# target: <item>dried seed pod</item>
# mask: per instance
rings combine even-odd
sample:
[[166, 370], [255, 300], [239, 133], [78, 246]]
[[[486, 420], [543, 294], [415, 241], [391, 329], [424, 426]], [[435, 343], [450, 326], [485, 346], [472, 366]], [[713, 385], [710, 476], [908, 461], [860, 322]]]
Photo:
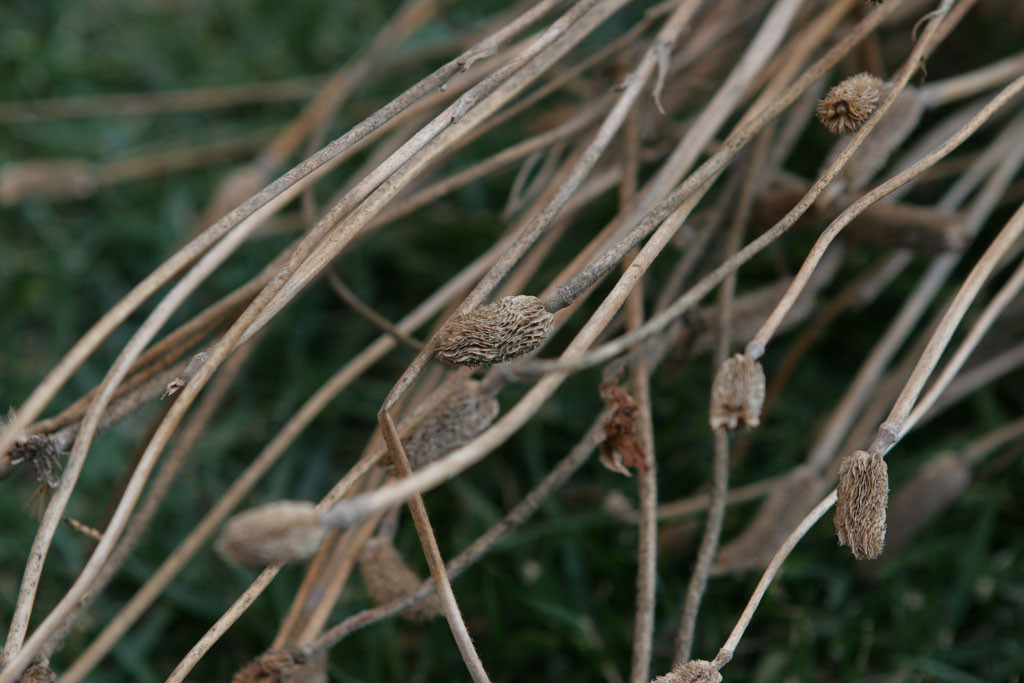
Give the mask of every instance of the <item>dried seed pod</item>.
[[209, 356], [204, 350], [194, 355], [179, 374], [167, 384], [161, 400], [166, 398], [174, 394], [182, 388], [195, 376], [206, 361]]
[[56, 673], [44, 663], [37, 661], [28, 666], [18, 679], [18, 683], [54, 683], [58, 680]]
[[228, 521], [214, 547], [223, 559], [233, 564], [254, 568], [259, 568], [272, 563], [303, 560], [314, 554], [319, 547], [326, 533], [313, 504], [306, 501], [281, 500], [266, 504], [246, 511], [234, 516]]
[[709, 660], [691, 660], [675, 668], [670, 672], [655, 679], [651, 683], [721, 683], [723, 679], [721, 674]]
[[298, 652], [283, 650], [265, 652], [250, 662], [233, 676], [232, 683], [296, 683], [300, 680], [298, 675], [306, 661], [305, 656]]
[[437, 335], [437, 355], [448, 364], [473, 367], [485, 364], [501, 363], [524, 355], [540, 347], [547, 339], [553, 329], [553, 316], [539, 299], [532, 296], [520, 295], [505, 298], [471, 312], [454, 317], [445, 324]]
[[53, 438], [45, 434], [34, 434], [26, 436], [19, 435], [9, 452], [10, 456], [9, 462], [12, 467], [28, 461], [32, 466], [37, 480], [52, 489], [56, 488], [59, 484], [62, 465], [60, 458], [61, 452]]
[[856, 559], [873, 559], [879, 556], [884, 548], [886, 525], [886, 510], [888, 502], [888, 478], [887, 465], [881, 456], [863, 451], [857, 451], [843, 459], [840, 470], [834, 521], [840, 545], [848, 545]]
[[600, 445], [600, 463], [610, 470], [631, 477], [630, 467], [642, 471], [650, 466], [638, 432], [637, 420], [639, 407], [637, 403], [627, 391], [613, 382], [607, 382], [602, 385], [600, 390], [602, 398], [613, 411], [604, 426], [606, 439]]
[[886, 90], [886, 84], [880, 79], [868, 73], [861, 73], [850, 77], [833, 87], [819, 103], [816, 112], [819, 119], [832, 134], [839, 135], [854, 132], [867, 120], [877, 107]]
[[[495, 397], [481, 392], [479, 381], [469, 380], [456, 386], [436, 399], [436, 403], [417, 423], [403, 442], [410, 465], [414, 470], [435, 460], [440, 456], [466, 443], [489, 426], [498, 415], [501, 406]], [[392, 462], [389, 468], [395, 470]]]
[[[418, 588], [423, 581], [408, 567], [391, 541], [380, 537], [376, 537], [369, 540], [363, 547], [359, 556], [360, 573], [367, 591], [375, 603], [382, 605], [407, 596]], [[425, 621], [444, 614], [438, 594], [434, 593], [423, 600], [403, 610], [402, 616], [411, 621]]]
[[711, 390], [710, 425], [713, 430], [723, 427], [734, 430], [742, 423], [751, 428], [758, 426], [765, 396], [765, 376], [762, 365], [745, 354], [737, 353], [723, 362], [716, 373]]

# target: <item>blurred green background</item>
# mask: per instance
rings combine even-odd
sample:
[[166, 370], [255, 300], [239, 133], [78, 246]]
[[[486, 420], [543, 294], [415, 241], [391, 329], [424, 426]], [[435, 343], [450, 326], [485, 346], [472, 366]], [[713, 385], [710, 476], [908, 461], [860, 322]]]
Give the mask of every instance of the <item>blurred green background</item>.
[[[725, 677], [730, 681], [779, 681], [935, 680], [959, 682], [1019, 680], [1024, 661], [1024, 461], [1005, 459], [1000, 469], [981, 473], [966, 495], [871, 580], [858, 577], [847, 549], [837, 548], [827, 519], [800, 545], [761, 607]], [[5, 0], [0, 6], [0, 101], [225, 85], [328, 73], [367, 45], [398, 2], [140, 1]], [[496, 681], [600, 681], [607, 666], [626, 672], [631, 648], [636, 535], [600, 509], [609, 490], [635, 498], [635, 483], [600, 468], [595, 459], [526, 526], [454, 584], [483, 661]], [[224, 165], [111, 187], [78, 202], [31, 201], [0, 209], [0, 406], [16, 405], [93, 322], [192, 234], [207, 199], [232, 166]], [[377, 335], [318, 282], [277, 319], [191, 458], [143, 543], [54, 660], [57, 672], [65, 668], [207, 510], [249, 460], [324, 379]], [[499, 217], [515, 170], [509, 168], [380, 231], [346, 255], [336, 268], [363, 299], [394, 320], [492, 243], [505, 227]], [[456, 553], [501, 517], [575, 442], [601, 405], [596, 370], [572, 378], [518, 436], [464, 476], [425, 497], [445, 555]], [[803, 457], [814, 433], [924, 266], [916, 263], [871, 309], [842, 316], [800, 367], [732, 481], [737, 486], [785, 471]], [[277, 103], [206, 112], [0, 125], [0, 162], [69, 157], [99, 160], [281, 127], [299, 111], [300, 103]], [[226, 566], [207, 547], [89, 678], [96, 681], [160, 681], [255, 575]], [[330, 405], [249, 497], [248, 505], [283, 497], [315, 499], [355, 461], [382, 399], [413, 354], [396, 350]], [[330, 679], [340, 681], [450, 681], [468, 679], [443, 619], [421, 626], [393, 620], [361, 631], [330, 651]], [[699, 492], [708, 479], [711, 445], [705, 417], [711, 364], [706, 357], [655, 374], [653, 390], [662, 501]], [[961, 444], [1024, 412], [1024, 374], [1020, 371], [977, 393], [898, 447], [889, 470], [894, 489], [935, 452]], [[269, 645], [303, 573], [290, 566], [202, 661], [191, 680], [222, 680]], [[86, 523], [101, 524], [111, 493], [158, 408], [154, 405], [96, 441], [68, 512]], [[28, 502], [37, 484], [26, 470], [0, 484], [0, 623], [8, 621], [36, 525]], [[665, 671], [700, 528], [695, 521], [671, 524], [659, 563], [655, 674]], [[929, 78], [941, 78], [1010, 53], [1021, 37], [999, 21], [996, 0], [974, 13], [928, 64]], [[711, 659], [731, 628], [758, 577], [713, 578], [703, 605], [694, 656]], [[171, 321], [178, 324], [256, 272], [292, 238], [280, 234], [256, 239], [228, 261]], [[91, 552], [92, 542], [62, 525], [49, 555], [33, 624], [57, 602]], [[435, 60], [372, 78], [341, 110], [330, 131], [337, 135], [446, 59], [441, 49]], [[506, 5], [489, 0], [452, 3], [399, 50], [446, 45]], [[153, 302], [149, 302], [108, 340], [62, 391], [53, 412], [96, 385]], [[587, 230], [615, 212], [615, 198], [607, 195], [582, 214], [531, 286], [538, 289], [586, 242]], [[522, 138], [529, 114], [490, 133], [447, 165], [454, 169]], [[813, 173], [829, 141], [823, 132], [812, 130], [791, 163], [794, 170]], [[580, 55], [633, 24], [645, 7], [635, 2], [584, 43]], [[330, 624], [369, 605], [357, 578], [344, 593]], [[795, 270], [814, 235], [804, 230], [782, 243], [784, 261]], [[398, 545], [425, 576], [414, 529], [404, 519]], [[855, 248], [837, 283], [879, 258], [880, 249]], [[771, 280], [775, 274], [767, 257], [742, 272], [741, 288]], [[317, 187], [324, 201], [365, 158], [359, 155]], [[724, 537], [738, 533], [756, 505], [730, 507]], [[981, 235], [990, 238], [1009, 214], [1002, 210]], [[506, 408], [524, 392], [514, 386], [500, 396]]]

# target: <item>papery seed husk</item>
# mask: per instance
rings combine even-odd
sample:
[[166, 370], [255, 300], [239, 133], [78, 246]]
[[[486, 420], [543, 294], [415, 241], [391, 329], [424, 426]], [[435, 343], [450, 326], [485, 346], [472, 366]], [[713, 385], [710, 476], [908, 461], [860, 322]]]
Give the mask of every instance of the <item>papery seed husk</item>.
[[741, 424], [752, 428], [760, 425], [760, 416], [765, 396], [765, 375], [760, 363], [741, 353], [737, 353], [723, 362], [716, 373], [712, 386], [710, 406], [710, 425], [713, 430], [720, 428], [735, 429]]
[[[390, 540], [378, 537], [366, 542], [359, 554], [359, 569], [367, 592], [376, 604], [383, 605], [398, 599], [404, 598], [418, 589], [423, 580], [407, 565], [398, 551]], [[402, 611], [402, 616], [411, 621], [425, 621], [444, 614], [439, 595], [435, 593]]]
[[847, 78], [832, 88], [818, 104], [816, 112], [819, 119], [834, 135], [843, 135], [857, 131], [876, 109], [887, 89], [887, 85], [880, 79], [870, 73], [861, 73]]
[[848, 545], [856, 559], [873, 559], [879, 556], [884, 549], [886, 525], [886, 510], [888, 503], [888, 477], [887, 466], [882, 456], [864, 451], [857, 451], [845, 457], [841, 464], [834, 521], [840, 545]]
[[503, 298], [493, 303], [462, 315], [455, 316], [438, 332], [436, 354], [444, 361], [453, 365], [474, 367], [479, 365], [501, 363], [525, 355], [539, 348], [547, 339], [553, 328], [553, 316], [536, 296], [519, 295]]
[[317, 551], [326, 533], [313, 504], [307, 501], [296, 501], [284, 500], [270, 503], [248, 510], [232, 517], [225, 526], [215, 546], [216, 551], [229, 563], [252, 568], [259, 568], [273, 563], [305, 560]]
[[[403, 443], [410, 466], [414, 470], [435, 460], [440, 456], [465, 444], [492, 424], [500, 410], [500, 404], [494, 396], [482, 392], [480, 381], [468, 380], [445, 390], [439, 396], [430, 396], [433, 406], [414, 425]], [[389, 462], [388, 467], [394, 472], [394, 464]]]
[[654, 679], [651, 683], [721, 683], [723, 679], [722, 675], [709, 660], [690, 660], [681, 666], [677, 667], [670, 672]]

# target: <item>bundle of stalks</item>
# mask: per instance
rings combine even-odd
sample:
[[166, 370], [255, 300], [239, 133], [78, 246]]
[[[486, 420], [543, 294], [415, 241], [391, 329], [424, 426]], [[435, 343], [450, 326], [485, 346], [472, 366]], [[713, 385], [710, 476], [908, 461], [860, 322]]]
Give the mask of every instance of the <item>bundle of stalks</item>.
[[[338, 3], [325, 18], [300, 5], [232, 13], [197, 6], [188, 37], [169, 22], [135, 45], [139, 64], [129, 81], [89, 57], [69, 76], [63, 65], [99, 20], [137, 38], [146, 12], [89, 16], [61, 7], [61, 32], [41, 36], [32, 18], [13, 13], [0, 29], [13, 75], [0, 110], [0, 201], [8, 207], [0, 263], [9, 340], [0, 357], [10, 416], [0, 424], [0, 506], [13, 565], [0, 568], [6, 630], [0, 681], [133, 679], [271, 681], [348, 679], [609, 680], [680, 682], [744, 680], [770, 669], [808, 680], [881, 674], [890, 660], [920, 666], [898, 644], [934, 654], [934, 623], [944, 618], [941, 671], [961, 666], [1003, 681], [1021, 669], [1011, 650], [1000, 662], [970, 645], [971, 633], [999, 633], [1003, 615], [972, 612], [972, 632], [930, 605], [900, 622], [907, 634], [890, 638], [888, 614], [905, 582], [886, 583], [926, 526], [955, 505], [974, 505], [985, 524], [944, 527], [933, 573], [944, 582], [915, 588], [941, 596], [956, 578], [942, 554], [975, 553], [956, 571], [985, 567], [1012, 592], [987, 539], [1024, 553], [1024, 535], [998, 501], [1019, 498], [1015, 477], [987, 478], [974, 469], [990, 453], [1008, 447], [992, 467], [1012, 464], [1021, 425], [1019, 314], [1024, 280], [1024, 214], [1019, 191], [1024, 155], [1024, 55], [1012, 52], [1010, 0], [665, 0], [532, 0], [514, 5], [405, 0], [400, 4]], [[212, 83], [235, 70], [225, 34], [279, 57], [238, 85], [125, 93], [144, 74], [191, 73]], [[778, 591], [786, 611], [757, 609], [794, 552], [802, 583], [873, 575], [877, 591], [842, 590], [844, 610], [818, 590]], [[824, 651], [785, 615], [827, 619], [845, 639]], [[763, 572], [744, 604], [716, 576], [747, 571]], [[147, 62], [167, 38], [189, 42], [189, 64]], [[384, 637], [362, 629], [394, 616], [421, 622]], [[976, 37], [993, 6], [1008, 16], [981, 50]], [[416, 537], [430, 573], [420, 577], [400, 553]], [[373, 605], [353, 610], [351, 576], [357, 570]], [[287, 606], [288, 579], [261, 597], [279, 573], [303, 575]], [[21, 508], [32, 495], [44, 507], [37, 520]], [[258, 570], [257, 576], [219, 564], [210, 546], [229, 562]], [[720, 645], [712, 625], [737, 620]], [[873, 648], [850, 646], [870, 626]], [[742, 641], [756, 615], [757, 648]], [[992, 495], [963, 496], [973, 480]], [[732, 506], [760, 499], [751, 515]], [[554, 498], [571, 479], [576, 495]]]

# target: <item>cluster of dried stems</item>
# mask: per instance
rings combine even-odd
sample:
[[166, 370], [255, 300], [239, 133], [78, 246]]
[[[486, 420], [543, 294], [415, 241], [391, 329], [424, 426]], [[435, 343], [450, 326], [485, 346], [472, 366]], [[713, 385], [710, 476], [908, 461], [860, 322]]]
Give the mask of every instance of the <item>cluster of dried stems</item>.
[[[662, 568], [689, 577], [669, 671], [657, 681], [719, 681], [762, 597], [795, 544], [835, 503], [838, 537], [859, 560], [881, 554], [888, 523], [900, 543], [967, 489], [973, 464], [1024, 431], [1016, 422], [928, 465], [895, 496], [889, 521], [886, 455], [904, 435], [950, 403], [1024, 363], [1019, 342], [979, 345], [1024, 287], [1024, 263], [1002, 284], [935, 379], [928, 383], [960, 323], [993, 274], [1021, 258], [1024, 205], [991, 238], [987, 219], [1007, 198], [1024, 157], [1024, 115], [1010, 116], [1024, 87], [1024, 57], [1015, 55], [946, 80], [928, 81], [923, 65], [951, 39], [975, 0], [831, 0], [666, 0], [639, 11], [627, 0], [542, 0], [514, 8], [451, 50], [456, 56], [333, 141], [322, 144], [336, 112], [359, 86], [396, 65], [395, 48], [445, 9], [435, 0], [408, 0], [365, 50], [330, 76], [255, 87], [3, 105], [0, 121], [119, 112], [133, 115], [312, 97], [295, 121], [270, 135], [100, 164], [77, 161], [20, 163], [0, 171], [0, 200], [78, 197], [107, 185], [242, 155], [253, 159], [226, 179], [206, 214], [212, 220], [96, 322], [6, 420], [0, 438], [0, 477], [29, 466], [51, 492], [26, 564], [0, 663], [0, 683], [37, 679], [75, 624], [131, 554], [269, 323], [322, 274], [351, 309], [382, 332], [304, 403], [114, 618], [73, 661], [60, 680], [84, 680], [328, 403], [399, 344], [418, 352], [385, 400], [363, 455], [318, 502], [280, 502], [237, 516], [222, 531], [217, 547], [226, 559], [263, 570], [168, 676], [181, 682], [288, 562], [313, 558], [276, 639], [235, 677], [239, 680], [323, 680], [327, 649], [363, 627], [391, 616], [445, 616], [473, 681], [489, 681], [450, 583], [526, 520], [599, 448], [607, 467], [637, 479], [637, 503], [618, 513], [638, 530], [633, 682], [652, 679], [658, 524], [704, 508], [709, 511], [693, 567]], [[330, 268], [358, 241], [430, 202], [519, 163], [504, 213], [506, 234], [399, 321], [392, 323], [356, 297]], [[577, 444], [515, 508], [458, 556], [443, 560], [422, 496], [492, 453], [534, 417], [571, 373], [597, 365], [605, 366], [600, 392], [607, 405]], [[730, 492], [727, 480], [811, 344], [847, 309], [870, 306], [915, 259], [927, 264], [911, 295], [867, 356], [801, 463], [778, 477]], [[139, 450], [88, 561], [58, 603], [28, 628], [48, 550], [60, 520], [90, 530], [64, 513], [96, 436], [161, 396], [170, 397]], [[709, 494], [660, 505], [650, 375], [682, 347], [688, 359], [715, 348], [708, 437], [714, 453]], [[154, 343], [168, 319], [238, 248], [273, 221], [298, 239], [237, 290]], [[711, 660], [691, 659], [700, 603], [713, 573], [745, 569], [765, 572], [731, 635]], [[56, 394], [112, 333], [159, 291], [159, 301], [133, 333], [100, 385], [54, 417], [40, 419]], [[799, 224], [827, 223], [795, 276], [738, 292], [738, 270]], [[546, 129], [449, 176], [441, 162], [520, 114], [542, 111]], [[838, 138], [817, 179], [799, 178], [783, 166], [816, 116]], [[576, 229], [594, 237], [536, 297], [523, 292], [563, 236]], [[391, 540], [407, 504], [431, 574], [425, 582], [408, 568]], [[375, 606], [328, 627], [332, 607], [358, 564]], [[371, 153], [323, 209], [316, 206], [311, 187], [362, 149]], [[719, 548], [727, 502], [766, 497], [745, 531]], [[616, 188], [619, 211], [595, 231], [573, 221], [573, 215]], [[941, 288], [981, 234], [988, 245], [947, 304]], [[881, 247], [879, 263], [851, 277], [846, 245], [864, 241]], [[598, 45], [587, 37], [625, 11], [641, 18], [613, 41]], [[939, 201], [923, 207], [902, 198], [915, 182], [943, 188]], [[670, 244], [682, 250], [663, 282], [648, 271]], [[571, 338], [556, 359], [530, 359], [562, 328]], [[529, 384], [524, 396], [499, 414], [501, 391], [517, 381]], [[949, 157], [983, 126], [989, 146]], [[802, 330], [787, 351], [770, 344], [782, 329]], [[279, 212], [301, 196], [300, 216], [281, 222]], [[917, 325], [933, 302], [941, 312], [933, 325]], [[601, 65], [614, 66], [617, 83], [601, 83]], [[920, 123], [924, 110], [941, 112], [927, 128]], [[612, 286], [598, 302], [596, 285], [607, 278]], [[718, 302], [697, 308], [717, 288]], [[839, 294], [816, 301], [830, 284]]]

